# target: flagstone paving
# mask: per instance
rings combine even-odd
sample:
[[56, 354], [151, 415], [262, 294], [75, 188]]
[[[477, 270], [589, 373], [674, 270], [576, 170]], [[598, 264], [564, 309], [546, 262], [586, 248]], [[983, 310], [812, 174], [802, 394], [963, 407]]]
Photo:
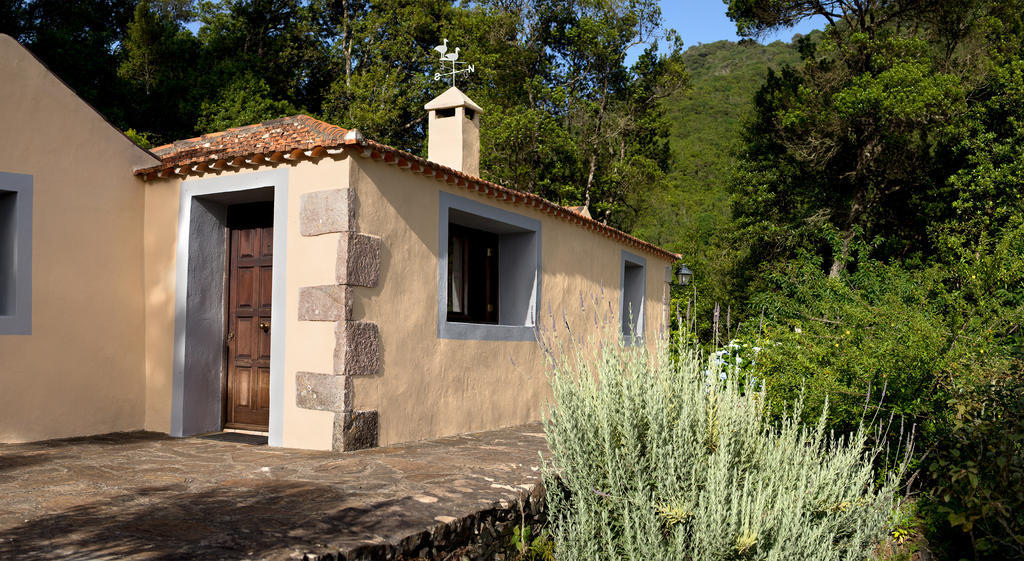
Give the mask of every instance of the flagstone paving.
[[339, 559], [373, 559], [429, 555], [431, 544], [480, 531], [482, 517], [506, 511], [518, 512], [520, 501], [535, 505], [540, 494], [539, 453], [546, 449], [540, 424], [536, 424], [348, 453], [315, 452], [197, 438], [176, 439], [153, 433], [140, 432], [0, 446], [0, 559], [50, 559], [75, 560], [129, 559], [148, 560], [199, 559], [312, 559], [340, 553]]

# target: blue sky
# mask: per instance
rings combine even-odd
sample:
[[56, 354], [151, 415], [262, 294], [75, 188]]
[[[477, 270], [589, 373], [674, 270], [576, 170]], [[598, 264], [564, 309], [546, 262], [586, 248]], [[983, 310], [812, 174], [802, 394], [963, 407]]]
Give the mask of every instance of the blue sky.
[[[702, 43], [709, 43], [724, 39], [736, 41], [740, 39], [736, 34], [736, 25], [726, 17], [726, 5], [720, 0], [660, 0], [665, 27], [675, 29], [681, 36], [685, 44], [683, 48]], [[793, 28], [785, 29], [763, 39], [764, 44], [779, 40], [787, 42], [797, 33], [805, 34], [815, 29], [822, 29], [826, 23], [823, 18], [817, 17], [802, 22]]]

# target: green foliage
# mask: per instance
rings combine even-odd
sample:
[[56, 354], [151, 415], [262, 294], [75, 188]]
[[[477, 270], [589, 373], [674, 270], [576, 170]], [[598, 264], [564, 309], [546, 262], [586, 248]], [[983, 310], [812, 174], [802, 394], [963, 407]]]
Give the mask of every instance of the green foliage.
[[708, 383], [705, 370], [717, 379], [716, 365], [694, 352], [680, 351], [678, 361], [671, 361], [663, 351], [655, 358], [643, 351], [607, 342], [598, 350], [582, 346], [566, 356], [557, 352], [552, 375], [554, 403], [544, 423], [552, 456], [545, 470], [550, 519], [559, 559], [864, 559], [887, 535], [899, 470], [876, 486], [872, 463], [878, 453], [866, 447], [867, 435], [862, 429], [847, 437], [832, 438], [825, 429], [825, 415], [816, 426], [807, 427], [790, 417], [773, 426], [765, 415], [766, 395], [754, 385]]
[[146, 149], [152, 148], [153, 144], [148, 133], [144, 133], [136, 131], [133, 129], [129, 129], [123, 132], [127, 137], [140, 147]]
[[[944, 157], [963, 111], [969, 85], [961, 74], [945, 72], [946, 61], [934, 54], [925, 40], [890, 36], [872, 39], [867, 34], [853, 34], [841, 43], [826, 38], [817, 46], [814, 57], [798, 68], [771, 75], [757, 97], [757, 112], [749, 127], [747, 145], [733, 185], [739, 234], [749, 242], [750, 252], [745, 266], [792, 257], [801, 250], [822, 254], [826, 271], [836, 277], [852, 259], [851, 248], [859, 241], [872, 241], [874, 258], [886, 258], [931, 249], [925, 234], [930, 223], [948, 218], [948, 206], [933, 204], [940, 195], [954, 159]], [[830, 244], [829, 234], [838, 231], [840, 244]]]
[[[996, 240], [988, 237], [969, 247], [956, 246], [954, 238], [939, 260], [930, 266], [912, 268], [862, 259], [854, 271], [833, 279], [823, 275], [820, 257], [805, 256], [764, 275], [756, 286], [754, 303], [762, 308], [767, 319], [758, 339], [760, 350], [752, 374], [766, 384], [776, 418], [788, 413], [783, 404], [801, 395], [810, 407], [830, 402], [829, 427], [839, 431], [854, 430], [864, 414], [895, 420], [892, 430], [915, 425], [923, 494], [920, 503], [931, 522], [928, 538], [934, 549], [957, 558], [1020, 559], [1021, 519], [1016, 517], [1024, 490], [1019, 461], [1022, 451], [1019, 399], [1021, 363], [1024, 353], [1019, 330], [1024, 320], [1024, 228], [1016, 217]], [[744, 333], [753, 338], [758, 326], [749, 320]]]
[[[769, 318], [760, 336], [761, 353], [754, 374], [765, 380], [775, 402], [786, 402], [804, 390], [809, 407], [818, 407], [828, 398], [833, 404], [829, 421], [835, 429], [849, 430], [856, 425], [871, 390], [877, 400], [884, 389], [883, 408], [929, 430], [946, 391], [963, 384], [978, 384], [1006, 374], [1019, 360], [1016, 331], [1024, 318], [1021, 296], [1024, 285], [1022, 229], [1013, 230], [987, 251], [912, 271], [898, 265], [863, 260], [854, 273], [832, 279], [822, 275], [820, 257], [806, 256], [765, 274], [759, 283], [753, 303]], [[748, 336], [754, 336], [757, 326], [748, 321]]]
[[545, 529], [540, 531], [536, 536], [532, 535], [531, 527], [527, 525], [514, 526], [510, 540], [513, 551], [517, 554], [519, 561], [555, 561], [554, 543], [549, 532]]
[[975, 554], [986, 559], [1024, 559], [1024, 381], [1015, 377], [1007, 380], [997, 380], [986, 386], [960, 389], [951, 396], [946, 405], [953, 414], [946, 417], [926, 475], [928, 479], [929, 512], [935, 519], [933, 523], [942, 528], [952, 529], [936, 540], [935, 546], [945, 550], [950, 558], [966, 557]]
[[735, 239], [747, 248], [736, 281], [742, 289], [768, 268], [806, 252], [821, 256], [824, 270], [834, 277], [856, 262], [852, 247], [868, 243], [872, 249], [861, 257], [881, 260], [926, 261], [942, 249], [944, 235], [962, 236], [961, 244], [988, 228], [1001, 227], [1018, 208], [1015, 155], [1019, 144], [1021, 21], [1018, 3], [981, 0], [922, 4], [881, 1], [867, 3], [737, 0], [728, 3], [740, 30], [772, 29], [813, 14], [832, 21], [823, 34], [800, 41], [803, 64], [772, 74], [756, 97], [756, 110], [748, 125], [739, 167], [732, 181], [738, 230]]
[[893, 514], [890, 534], [892, 542], [897, 546], [902, 546], [910, 542], [920, 530], [922, 521], [919, 515], [916, 502], [903, 502], [899, 508], [894, 509]]
[[263, 80], [251, 74], [243, 74], [231, 82], [229, 86], [222, 91], [220, 99], [214, 102], [204, 102], [197, 126], [200, 132], [213, 132], [296, 114], [301, 111], [288, 102], [271, 100], [270, 88]]
[[[749, 42], [720, 41], [691, 47], [681, 54], [693, 87], [689, 90], [678, 92], [660, 102], [672, 124], [670, 132], [672, 167], [665, 186], [648, 192], [634, 232], [642, 238], [682, 254], [684, 261], [696, 274], [694, 284], [701, 296], [690, 315], [698, 320], [697, 332], [706, 339], [711, 337], [712, 307], [717, 303], [736, 303], [731, 269], [743, 247], [731, 241], [734, 230], [728, 184], [736, 166], [736, 155], [742, 140], [742, 126], [753, 110], [753, 95], [764, 81], [768, 69], [777, 69], [800, 61], [795, 45], [778, 42], [766, 45]], [[677, 292], [674, 296], [684, 315], [690, 295]]]
[[[322, 35], [333, 55], [329, 64], [334, 69], [323, 96], [321, 113], [324, 118], [347, 127], [358, 128], [372, 138], [418, 153], [423, 152], [425, 113], [422, 108], [423, 104], [443, 89], [432, 94], [431, 74], [436, 68], [433, 46], [440, 43], [440, 28], [449, 26], [458, 13], [448, 1], [373, 0], [369, 1], [319, 2], [319, 23], [327, 32]], [[462, 45], [464, 51], [469, 51], [468, 45]]]
[[182, 24], [192, 17], [191, 2], [153, 2], [141, 1], [135, 7], [133, 18], [127, 25], [125, 36], [119, 48], [120, 62], [116, 72], [126, 93], [132, 100], [123, 118], [137, 129], [150, 131], [155, 142], [167, 142], [194, 134], [195, 114], [207, 92], [193, 92], [202, 75], [202, 69], [195, 64], [200, 52], [200, 42]]
[[919, 3], [782, 0], [728, 0], [729, 12], [742, 34], [757, 35], [815, 14], [831, 22], [822, 35], [800, 43], [804, 63], [772, 74], [758, 93], [732, 184], [740, 260], [733, 282], [739, 289], [745, 336], [760, 336], [756, 376], [764, 379], [775, 403], [803, 393], [809, 405], [832, 402], [829, 424], [837, 430], [852, 430], [865, 412], [915, 425], [919, 435], [920, 501], [932, 549], [949, 559], [1022, 559], [1019, 499], [1024, 493], [1020, 471], [1019, 404], [1009, 397], [1020, 390], [1021, 327], [1024, 296], [1021, 192], [1024, 131], [1024, 39], [1021, 4], [1015, 0]]

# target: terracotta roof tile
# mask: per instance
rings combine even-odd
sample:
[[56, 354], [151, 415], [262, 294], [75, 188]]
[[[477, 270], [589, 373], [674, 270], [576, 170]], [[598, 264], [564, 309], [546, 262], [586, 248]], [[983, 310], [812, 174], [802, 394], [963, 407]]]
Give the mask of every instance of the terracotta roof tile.
[[180, 166], [219, 159], [231, 159], [258, 153], [290, 152], [296, 149], [308, 150], [318, 146], [335, 146], [343, 144], [347, 129], [326, 123], [304, 115], [296, 115], [267, 121], [257, 124], [234, 128], [172, 143], [151, 149], [152, 153], [159, 157], [162, 163], [158, 168], [170, 166]]
[[158, 165], [136, 170], [135, 174], [147, 180], [224, 169], [229, 166], [278, 164], [285, 159], [297, 159], [301, 153], [319, 159], [338, 149], [351, 150], [364, 157], [397, 165], [412, 172], [427, 174], [439, 180], [515, 205], [524, 205], [669, 260], [678, 260], [680, 256], [592, 219], [581, 207], [563, 207], [536, 195], [513, 190], [391, 147], [366, 139], [356, 130], [350, 130], [303, 115], [296, 115], [174, 142], [151, 150], [162, 162]]

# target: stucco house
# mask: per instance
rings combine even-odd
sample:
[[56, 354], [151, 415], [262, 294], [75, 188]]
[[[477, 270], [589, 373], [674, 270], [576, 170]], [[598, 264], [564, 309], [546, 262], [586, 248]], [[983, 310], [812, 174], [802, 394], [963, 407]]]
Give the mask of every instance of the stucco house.
[[597, 294], [612, 305], [625, 338], [652, 346], [667, 318], [670, 269], [678, 256], [591, 219], [587, 213], [479, 179], [479, 131], [484, 110], [454, 87], [428, 103], [428, 160], [375, 142], [358, 133], [300, 114], [142, 150], [114, 128], [10, 37], [0, 35], [0, 244], [0, 442], [13, 442], [142, 429], [184, 436], [231, 428], [265, 431], [272, 446], [346, 450], [518, 424], [537, 419], [548, 391], [537, 327], [550, 315], [587, 330], [596, 328], [581, 300]]

